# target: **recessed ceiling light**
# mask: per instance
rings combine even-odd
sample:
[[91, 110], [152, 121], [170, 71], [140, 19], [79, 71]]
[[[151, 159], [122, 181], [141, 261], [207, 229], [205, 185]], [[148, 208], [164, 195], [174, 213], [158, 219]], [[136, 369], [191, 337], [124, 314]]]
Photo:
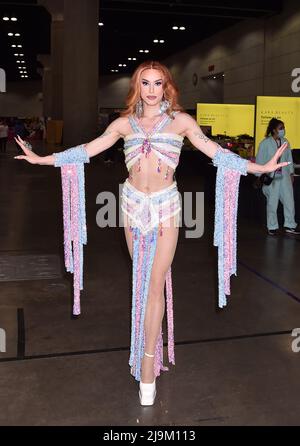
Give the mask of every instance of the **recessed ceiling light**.
[[128, 65], [124, 64], [123, 63], [123, 67], [126, 67]]
[[173, 26], [172, 29], [174, 30], [178, 30], [178, 26]]
[[16, 63], [19, 64], [22, 62], [19, 60], [17, 60]]
[[130, 57], [128, 57], [128, 60], [132, 60], [132, 58]]
[[13, 48], [16, 48], [16, 45], [14, 44], [10, 46]]
[[103, 22], [99, 22], [99, 26], [104, 26], [104, 23]]
[[133, 58], [133, 60], [136, 60], [136, 58]]
[[[19, 54], [17, 53], [15, 53], [14, 56], [19, 56]], [[20, 56], [21, 56], [21, 55], [20, 54]]]
[[22, 48], [22, 45], [16, 45], [20, 48]]
[[3, 18], [4, 21], [9, 21], [9, 17], [5, 16]]
[[20, 35], [20, 33], [15, 33], [15, 37], [19, 37]]
[[154, 39], [153, 41], [154, 43], [158, 43], [158, 39]]
[[161, 40], [158, 42], [163, 43], [164, 43], [164, 40]]
[[149, 53], [149, 50], [144, 50], [145, 53]]
[[8, 33], [8, 36], [13, 36], [15, 34], [11, 33]]
[[22, 53], [20, 53], [20, 56], [23, 57], [25, 55]]
[[11, 16], [11, 21], [17, 21], [18, 19], [17, 18], [13, 16], [12, 18]]
[[141, 49], [138, 51], [141, 52], [141, 53], [145, 51]]
[[122, 66], [122, 64], [118, 64], [118, 66]]
[[185, 28], [186, 27], [182, 26], [178, 29], [183, 30], [185, 30]]

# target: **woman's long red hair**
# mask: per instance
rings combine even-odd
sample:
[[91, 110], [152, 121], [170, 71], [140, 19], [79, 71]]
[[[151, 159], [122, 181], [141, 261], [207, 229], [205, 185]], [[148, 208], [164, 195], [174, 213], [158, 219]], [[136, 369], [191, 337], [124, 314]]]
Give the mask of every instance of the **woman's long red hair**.
[[140, 100], [140, 81], [142, 72], [147, 69], [155, 69], [160, 71], [163, 76], [163, 80], [164, 98], [170, 102], [170, 106], [165, 112], [170, 116], [173, 111], [184, 111], [183, 107], [178, 104], [178, 99], [179, 91], [176, 85], [168, 68], [164, 65], [157, 61], [148, 60], [140, 64], [135, 70], [130, 81], [130, 86], [128, 94], [125, 102], [126, 108], [120, 112], [120, 116], [123, 117], [134, 114], [135, 112], [137, 102]]

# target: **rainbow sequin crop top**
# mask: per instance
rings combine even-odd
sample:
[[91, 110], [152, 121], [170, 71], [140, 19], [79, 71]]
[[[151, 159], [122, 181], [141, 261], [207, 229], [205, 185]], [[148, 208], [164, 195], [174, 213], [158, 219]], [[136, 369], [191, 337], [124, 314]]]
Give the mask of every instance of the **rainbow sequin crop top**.
[[[164, 133], [160, 131], [173, 120], [171, 117], [164, 112], [161, 119], [154, 127], [153, 131], [147, 134], [141, 127], [133, 116], [129, 116], [129, 121], [133, 131], [133, 133], [124, 137], [124, 147], [125, 161], [128, 171], [136, 162], [140, 163], [140, 160], [143, 154], [147, 157], [151, 151], [158, 157], [158, 164], [157, 171], [161, 172], [161, 162], [164, 162], [167, 166], [172, 168], [175, 170], [178, 164], [181, 150], [183, 143], [184, 137], [174, 133]], [[140, 171], [140, 164], [138, 169]]]

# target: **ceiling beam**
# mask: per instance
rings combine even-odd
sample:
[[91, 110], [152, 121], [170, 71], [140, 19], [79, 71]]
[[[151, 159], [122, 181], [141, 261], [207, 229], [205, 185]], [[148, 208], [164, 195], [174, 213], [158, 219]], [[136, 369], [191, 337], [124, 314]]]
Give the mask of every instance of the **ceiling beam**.
[[231, 6], [213, 5], [209, 3], [208, 4], [198, 3], [197, 4], [191, 3], [174, 2], [170, 1], [168, 2], [164, 2], [152, 0], [109, 0], [109, 3], [126, 3], [155, 5], [160, 7], [164, 7], [168, 10], [170, 14], [170, 8], [176, 8], [181, 7], [185, 8], [192, 7], [198, 9], [202, 8], [203, 9], [218, 9], [226, 11], [237, 11], [246, 12], [267, 13], [265, 14], [277, 12], [278, 8], [274, 9], [252, 8], [243, 6], [243, 4], [237, 7]]
[[166, 11], [152, 10], [138, 9], [134, 9], [128, 8], [130, 9], [115, 7], [117, 8], [107, 7], [102, 6], [100, 11], [111, 11], [118, 12], [137, 13], [146, 13], [160, 15], [184, 16], [195, 17], [195, 16], [200, 17], [205, 17], [229, 19], [244, 19], [255, 18], [248, 15], [234, 15], [210, 14], [194, 12], [187, 13], [189, 12], [173, 11]]

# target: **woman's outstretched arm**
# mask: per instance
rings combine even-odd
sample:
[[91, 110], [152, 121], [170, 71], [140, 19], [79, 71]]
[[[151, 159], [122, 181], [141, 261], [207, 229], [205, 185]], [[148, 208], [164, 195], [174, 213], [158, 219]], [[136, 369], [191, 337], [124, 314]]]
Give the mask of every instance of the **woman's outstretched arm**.
[[[186, 113], [181, 113], [178, 116], [184, 129], [184, 133], [185, 135], [195, 147], [204, 153], [209, 157], [213, 159], [217, 151], [219, 144], [211, 140], [206, 136], [205, 136], [200, 127], [197, 123], [191, 116]], [[254, 163], [249, 161], [247, 167], [247, 172], [255, 174], [258, 173], [265, 173], [272, 172], [278, 169], [278, 168], [286, 166], [290, 164], [290, 162], [282, 162], [277, 164], [278, 160], [284, 151], [288, 147], [285, 142], [281, 147], [279, 147], [275, 154], [266, 164], [262, 164]]]
[[[89, 157], [90, 158], [104, 151], [114, 145], [117, 140], [122, 136], [121, 130], [124, 123], [125, 118], [120, 117], [111, 122], [103, 134], [98, 137], [90, 142], [84, 144], [86, 150]], [[54, 155], [40, 156], [35, 153], [29, 149], [25, 147], [25, 141], [18, 136], [15, 140], [23, 150], [24, 155], [15, 156], [14, 159], [24, 159], [32, 164], [49, 165], [54, 165], [55, 159]]]

